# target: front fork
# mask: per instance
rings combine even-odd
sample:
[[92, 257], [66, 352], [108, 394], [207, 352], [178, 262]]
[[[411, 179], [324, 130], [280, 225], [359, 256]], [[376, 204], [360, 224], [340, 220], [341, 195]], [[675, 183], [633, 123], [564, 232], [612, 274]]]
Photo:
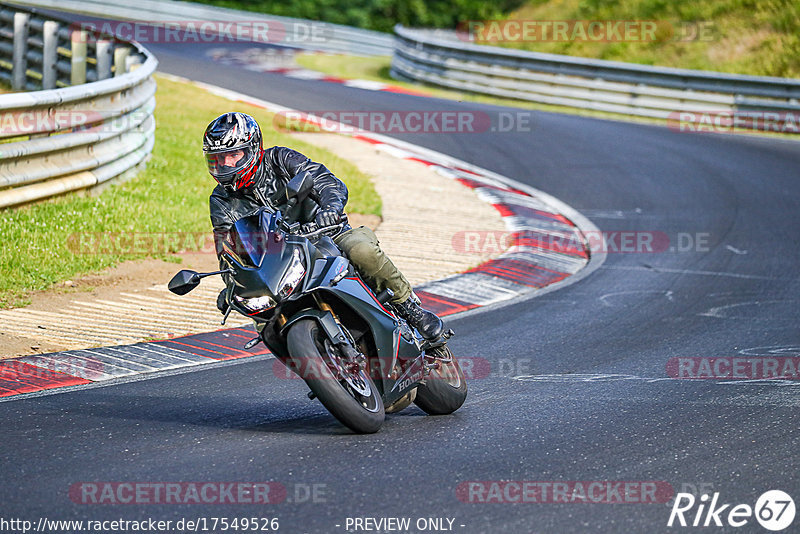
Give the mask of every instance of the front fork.
[[355, 345], [355, 341], [340, 321], [332, 307], [321, 299], [318, 294], [314, 294], [314, 299], [318, 309], [307, 309], [299, 312], [290, 319], [281, 313], [276, 318], [276, 325], [281, 337], [285, 339], [286, 330], [299, 320], [306, 318], [315, 320], [330, 343], [338, 349], [343, 357], [344, 362], [349, 366], [348, 371], [357, 372], [366, 368], [367, 361], [366, 356], [361, 353]]
[[348, 361], [357, 366], [360, 370], [364, 370], [366, 367], [367, 360], [365, 355], [361, 353], [355, 345], [355, 341], [344, 326], [341, 323], [337, 315], [329, 304], [322, 300], [319, 295], [315, 293], [314, 298], [321, 311], [327, 312], [332, 316], [338, 328], [338, 333], [336, 333], [335, 338], [331, 340], [339, 349]]

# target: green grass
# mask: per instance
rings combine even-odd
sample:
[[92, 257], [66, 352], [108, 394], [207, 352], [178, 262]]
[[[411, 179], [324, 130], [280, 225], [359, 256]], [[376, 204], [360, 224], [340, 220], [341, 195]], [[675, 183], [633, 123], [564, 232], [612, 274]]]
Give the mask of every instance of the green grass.
[[389, 73], [391, 61], [391, 56], [373, 56], [367, 57], [338, 54], [310, 53], [299, 53], [295, 55], [296, 64], [310, 69], [345, 78], [378, 81], [384, 82], [389, 81], [398, 85], [405, 85], [414, 89], [414, 84], [404, 84], [391, 79]]
[[[548, 20], [646, 20], [658, 22], [657, 40], [633, 42], [594, 42], [586, 41], [502, 43], [506, 46], [544, 52], [645, 64], [766, 76], [800, 77], [800, 2], [792, 0], [529, 0], [527, 4], [512, 13], [510, 19], [543, 21]], [[695, 29], [706, 28], [703, 38], [676, 39], [671, 29], [691, 38]]]
[[[263, 129], [265, 146], [280, 145], [290, 146], [323, 163], [347, 183], [350, 193], [347, 211], [381, 215], [381, 202], [368, 178], [349, 162], [327, 151], [292, 139], [289, 135], [274, 131], [272, 127], [273, 115], [257, 108], [212, 95], [198, 88], [158, 77], [156, 145], [146, 169], [126, 183], [112, 186], [96, 197], [75, 194], [17, 209], [0, 210], [0, 232], [4, 242], [0, 254], [0, 309], [27, 304], [29, 292], [50, 288], [55, 283], [86, 273], [102, 270], [126, 260], [144, 258], [144, 254], [75, 254], [68, 245], [69, 237], [107, 231], [113, 233], [210, 232], [208, 197], [215, 183], [208, 174], [201, 151], [201, 137], [206, 125], [219, 114], [232, 110], [247, 112], [255, 117]], [[198, 249], [201, 245], [190, 240], [169, 244], [166, 253]]]

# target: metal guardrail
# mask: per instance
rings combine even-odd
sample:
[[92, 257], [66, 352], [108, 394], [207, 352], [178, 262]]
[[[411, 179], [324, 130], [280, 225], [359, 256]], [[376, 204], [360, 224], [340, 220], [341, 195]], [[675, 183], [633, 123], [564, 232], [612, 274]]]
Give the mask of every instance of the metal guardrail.
[[[15, 3], [22, 5], [80, 13], [117, 20], [141, 21], [151, 23], [184, 23], [195, 21], [237, 22], [252, 23], [258, 22], [277, 23], [280, 27], [277, 39], [269, 42], [278, 46], [325, 52], [369, 56], [393, 54], [394, 40], [391, 34], [323, 22], [270, 15], [172, 0], [138, 0], [134, 2], [117, 2], [105, 0], [23, 0]], [[313, 26], [314, 34], [308, 34]]]
[[530, 52], [498, 47], [477, 45], [459, 40], [454, 32], [409, 29], [399, 25], [395, 27], [396, 43], [391, 70], [393, 76], [401, 79], [483, 94], [584, 109], [663, 119], [676, 119], [679, 112], [727, 112], [746, 113], [775, 112], [774, 122], [796, 119], [800, 110], [800, 80], [792, 79], [748, 76], [651, 66]]
[[154, 118], [156, 82], [151, 77], [157, 66], [156, 58], [137, 43], [115, 41], [105, 36], [90, 36], [81, 31], [72, 31], [68, 22], [44, 18], [35, 13], [3, 6], [0, 10], [0, 76], [16, 90], [25, 89], [34, 90], [0, 95], [0, 208], [10, 207], [101, 184], [121, 175], [143, 162], [153, 150], [155, 126]]

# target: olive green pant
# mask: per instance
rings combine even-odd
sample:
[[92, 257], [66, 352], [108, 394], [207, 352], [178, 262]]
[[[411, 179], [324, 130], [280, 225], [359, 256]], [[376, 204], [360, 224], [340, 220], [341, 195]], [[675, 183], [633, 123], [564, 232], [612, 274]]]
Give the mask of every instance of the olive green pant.
[[381, 249], [378, 238], [370, 228], [363, 226], [351, 229], [334, 238], [334, 242], [345, 254], [371, 288], [377, 293], [387, 288], [394, 292], [392, 302], [403, 302], [410, 296], [412, 289], [408, 281]]

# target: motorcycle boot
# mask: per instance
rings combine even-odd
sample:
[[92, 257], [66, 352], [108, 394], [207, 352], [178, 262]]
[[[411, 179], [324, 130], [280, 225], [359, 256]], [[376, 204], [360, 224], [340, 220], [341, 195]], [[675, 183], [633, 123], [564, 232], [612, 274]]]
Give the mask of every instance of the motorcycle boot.
[[412, 295], [404, 301], [400, 303], [392, 303], [400, 316], [408, 322], [410, 326], [417, 329], [424, 338], [429, 341], [436, 339], [442, 334], [444, 326], [442, 321], [438, 316], [431, 312], [422, 308], [415, 300]]

